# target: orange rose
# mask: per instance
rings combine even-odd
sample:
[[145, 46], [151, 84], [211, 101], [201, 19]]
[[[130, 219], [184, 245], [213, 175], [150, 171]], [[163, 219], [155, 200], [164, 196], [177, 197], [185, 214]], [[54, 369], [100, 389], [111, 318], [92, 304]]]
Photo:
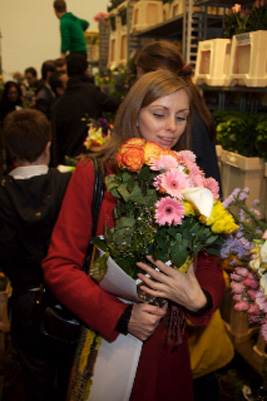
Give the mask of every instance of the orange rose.
[[123, 153], [129, 149], [133, 147], [135, 148], [139, 148], [144, 146], [146, 141], [144, 139], [140, 138], [132, 138], [127, 141], [120, 147], [118, 151], [119, 153]]
[[161, 154], [165, 154], [165, 150], [163, 148], [156, 144], [152, 142], [148, 142], [145, 144], [144, 151], [144, 156], [145, 158], [144, 163], [148, 165], [152, 158], [153, 159], [157, 159]]
[[143, 148], [130, 148], [130, 149], [123, 153], [122, 156], [122, 162], [123, 166], [127, 167], [129, 170], [134, 172], [137, 171], [143, 166], [144, 162], [144, 152]]
[[117, 153], [116, 155], [116, 159], [118, 164], [120, 168], [124, 167], [122, 159], [123, 157], [123, 153]]

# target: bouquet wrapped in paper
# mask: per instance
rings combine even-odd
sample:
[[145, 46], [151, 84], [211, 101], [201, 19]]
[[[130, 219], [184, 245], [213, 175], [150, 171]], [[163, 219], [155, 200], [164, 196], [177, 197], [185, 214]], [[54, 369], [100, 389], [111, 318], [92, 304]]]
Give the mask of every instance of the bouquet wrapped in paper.
[[107, 261], [110, 256], [128, 276], [136, 279], [140, 270], [136, 264], [140, 261], [146, 261], [146, 255], [150, 255], [184, 272], [200, 251], [204, 250], [212, 254], [218, 255], [220, 246], [223, 242], [225, 235], [234, 231], [237, 227], [233, 218], [218, 200], [219, 185], [213, 178], [207, 178], [195, 162], [196, 156], [190, 151], [183, 151], [177, 152], [164, 148], [140, 138], [134, 138], [127, 141], [119, 150], [116, 157], [118, 165], [116, 173], [105, 178], [107, 190], [118, 199], [114, 210], [115, 220], [114, 227], [110, 229], [106, 228], [104, 238], [95, 238], [95, 244], [105, 252], [97, 259], [91, 271], [91, 276], [100, 283], [107, 269]]

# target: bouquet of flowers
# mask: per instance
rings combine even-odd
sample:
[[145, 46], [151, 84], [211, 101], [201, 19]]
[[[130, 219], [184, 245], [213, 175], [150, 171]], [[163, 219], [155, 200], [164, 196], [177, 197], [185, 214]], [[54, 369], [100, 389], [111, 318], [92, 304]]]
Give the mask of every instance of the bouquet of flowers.
[[224, 201], [224, 205], [230, 211], [239, 227], [227, 240], [224, 244], [221, 250], [221, 258], [229, 260], [234, 269], [230, 276], [231, 281], [230, 284], [233, 294], [233, 298], [235, 302], [234, 310], [246, 312], [249, 322], [261, 326], [261, 332], [264, 338], [267, 342], [267, 241], [267, 218], [264, 209], [258, 200], [255, 200], [252, 208], [248, 207], [246, 202], [249, 192], [248, 187], [243, 190], [236, 188], [230, 196]]
[[87, 151], [91, 149], [91, 147], [95, 147], [103, 145], [107, 139], [109, 134], [110, 134], [113, 127], [108, 122], [105, 118], [100, 118], [97, 120], [90, 119], [87, 115], [86, 117], [81, 120], [83, 121], [87, 121], [88, 130], [88, 134], [84, 142], [84, 145]]
[[219, 254], [219, 247], [222, 243], [225, 235], [234, 231], [237, 227], [233, 218], [218, 200], [218, 183], [212, 178], [206, 178], [195, 162], [195, 155], [190, 151], [175, 152], [169, 149], [164, 149], [154, 143], [148, 142], [140, 138], [134, 138], [127, 141], [119, 150], [116, 157], [118, 165], [117, 173], [106, 177], [107, 190], [118, 199], [114, 210], [115, 224], [111, 229], [106, 228], [104, 238], [95, 238], [95, 244], [105, 252], [101, 258], [96, 260], [91, 272], [92, 277], [100, 282], [106, 271], [106, 262], [108, 255], [119, 265], [121, 269], [135, 280], [140, 269], [135, 264], [144, 259], [146, 255], [151, 255], [156, 259], [161, 260], [182, 271], [186, 272], [189, 265], [201, 250], [214, 254]]

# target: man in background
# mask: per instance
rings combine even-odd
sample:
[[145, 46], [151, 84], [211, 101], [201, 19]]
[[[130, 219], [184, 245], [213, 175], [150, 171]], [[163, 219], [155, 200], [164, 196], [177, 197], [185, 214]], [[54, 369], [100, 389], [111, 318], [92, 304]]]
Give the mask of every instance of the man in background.
[[30, 90], [31, 90], [36, 94], [40, 89], [43, 84], [42, 80], [38, 80], [37, 76], [37, 72], [35, 68], [33, 67], [28, 67], [27, 69], [26, 67], [24, 74], [25, 74], [25, 78], [28, 84], [27, 89]]
[[51, 88], [49, 83], [49, 79], [52, 73], [56, 71], [55, 61], [53, 60], [46, 60], [42, 65], [41, 71], [42, 75], [43, 85], [41, 89], [38, 92], [36, 99], [36, 103], [35, 108], [45, 114], [48, 119], [50, 120], [51, 116], [51, 106], [55, 97], [55, 95]]
[[67, 12], [67, 8], [65, 0], [54, 0], [54, 8], [56, 16], [60, 19], [61, 45], [61, 57], [65, 58], [67, 53], [80, 53], [86, 57], [87, 52], [86, 49], [86, 45], [84, 35], [84, 31], [89, 27], [89, 22], [85, 20], [79, 18], [75, 16], [71, 13]]
[[88, 74], [88, 69], [87, 62], [81, 54], [72, 54], [67, 57], [67, 69], [69, 78], [65, 92], [56, 101], [53, 106], [52, 113], [52, 161], [51, 165], [54, 166], [65, 163], [65, 156], [74, 157], [85, 151], [83, 143], [87, 135], [88, 128], [85, 119], [86, 117], [96, 120], [101, 117], [106, 112], [115, 113], [120, 103], [120, 99], [110, 96], [103, 92], [92, 82], [92, 78]]

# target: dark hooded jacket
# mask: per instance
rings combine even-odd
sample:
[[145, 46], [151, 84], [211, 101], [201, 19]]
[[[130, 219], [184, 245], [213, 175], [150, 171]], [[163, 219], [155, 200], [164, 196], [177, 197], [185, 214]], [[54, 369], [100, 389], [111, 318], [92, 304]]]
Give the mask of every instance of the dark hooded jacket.
[[26, 290], [40, 285], [43, 280], [43, 276], [41, 266], [41, 262], [46, 254], [49, 243], [51, 233], [56, 220], [71, 173], [61, 173], [55, 169], [49, 169], [47, 174], [37, 176], [27, 179], [15, 179], [9, 175], [2, 179], [0, 189], [0, 270], [4, 272], [10, 279], [13, 290]]

